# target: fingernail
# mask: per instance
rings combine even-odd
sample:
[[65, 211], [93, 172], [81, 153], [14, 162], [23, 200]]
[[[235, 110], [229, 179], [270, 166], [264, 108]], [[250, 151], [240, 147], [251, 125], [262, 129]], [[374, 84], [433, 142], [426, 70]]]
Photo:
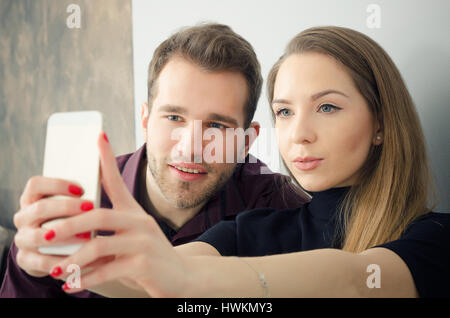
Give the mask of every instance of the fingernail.
[[90, 238], [91, 236], [91, 232], [86, 232], [84, 233], [76, 234], [76, 237], [78, 238], [87, 239], [85, 238]]
[[81, 203], [81, 210], [84, 211], [88, 211], [93, 209], [94, 207], [93, 203], [88, 201]]
[[79, 187], [74, 185], [70, 185], [68, 189], [71, 194], [77, 195], [81, 195], [83, 192], [83, 190]]
[[62, 287], [62, 289], [66, 291], [71, 289], [70, 285], [66, 282]]
[[105, 132], [103, 132], [103, 137], [105, 140], [105, 141], [109, 143], [109, 140]]
[[61, 275], [62, 274], [62, 270], [60, 266], [56, 266], [52, 271], [50, 274], [52, 277], [57, 277]]
[[55, 237], [55, 233], [54, 230], [49, 230], [44, 236], [44, 238], [48, 241], [54, 238]]

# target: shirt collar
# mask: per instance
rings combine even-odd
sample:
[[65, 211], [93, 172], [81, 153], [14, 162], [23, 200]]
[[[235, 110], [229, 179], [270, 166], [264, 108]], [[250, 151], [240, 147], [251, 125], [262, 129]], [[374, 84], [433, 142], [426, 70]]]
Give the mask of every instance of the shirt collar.
[[308, 206], [308, 208], [311, 213], [313, 217], [315, 217], [326, 220], [329, 220], [335, 216], [337, 211], [346, 195], [349, 191], [351, 187], [339, 187], [337, 188], [332, 188], [324, 191], [316, 192], [309, 192], [313, 197], [311, 201]]
[[139, 171], [139, 166], [142, 161], [146, 156], [146, 143], [135, 152], [131, 155], [125, 164], [122, 171], [122, 177], [127, 187], [132, 195], [136, 198], [138, 197], [137, 188], [139, 177], [138, 175]]

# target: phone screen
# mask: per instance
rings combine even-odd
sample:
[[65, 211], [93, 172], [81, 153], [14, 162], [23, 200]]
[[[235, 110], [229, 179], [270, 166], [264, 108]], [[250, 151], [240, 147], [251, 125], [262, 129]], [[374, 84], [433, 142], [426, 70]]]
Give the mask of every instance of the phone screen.
[[[98, 137], [102, 130], [102, 114], [96, 111], [85, 111], [83, 112], [77, 112], [55, 113], [48, 119], [44, 159], [43, 176], [68, 180], [82, 186], [84, 193], [81, 198], [92, 201], [95, 207], [99, 207], [100, 199], [99, 160], [99, 152], [97, 144]], [[72, 244], [70, 245], [48, 246], [39, 248], [40, 252], [45, 254], [66, 255], [74, 253], [82, 244]], [[54, 195], [53, 199], [59, 199], [63, 197]], [[42, 226], [46, 227], [44, 223]]]

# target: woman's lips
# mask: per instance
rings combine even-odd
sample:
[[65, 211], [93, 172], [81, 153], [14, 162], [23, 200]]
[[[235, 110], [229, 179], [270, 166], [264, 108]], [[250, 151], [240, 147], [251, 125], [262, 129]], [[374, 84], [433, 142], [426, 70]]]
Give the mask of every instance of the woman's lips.
[[323, 159], [317, 158], [298, 158], [293, 161], [293, 165], [298, 169], [304, 171], [306, 171], [311, 170], [316, 168], [322, 163]]

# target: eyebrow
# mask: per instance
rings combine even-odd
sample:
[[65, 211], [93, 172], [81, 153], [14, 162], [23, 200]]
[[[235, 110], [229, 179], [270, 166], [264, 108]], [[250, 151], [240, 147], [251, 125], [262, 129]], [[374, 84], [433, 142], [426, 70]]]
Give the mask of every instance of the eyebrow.
[[342, 92], [337, 90], [331, 89], [330, 89], [316, 93], [315, 94], [311, 96], [311, 100], [317, 100], [319, 98], [329, 94], [338, 94], [343, 96], [349, 98], [349, 96]]
[[[349, 98], [349, 96], [342, 92], [337, 90], [332, 89], [328, 89], [314, 94], [309, 98], [313, 101], [314, 101], [320, 98], [329, 94], [338, 94], [343, 96]], [[292, 102], [288, 100], [284, 99], [275, 99], [272, 101], [272, 105], [277, 103], [280, 104], [292, 104]]]
[[161, 112], [175, 113], [182, 114], [186, 114], [187, 112], [185, 108], [184, 107], [173, 105], [167, 104], [160, 107], [159, 107], [158, 111]]
[[284, 99], [274, 99], [272, 102], [272, 107], [275, 104], [290, 104], [292, 103], [288, 100]]
[[[228, 116], [216, 113], [211, 113], [209, 114], [208, 115], [207, 120], [218, 121], [229, 124], [235, 126], [239, 126], [238, 122], [235, 118]], [[175, 113], [183, 115], [185, 115], [189, 112], [185, 108], [180, 106], [167, 104], [160, 107], [159, 107], [158, 111], [160, 112]]]
[[237, 120], [232, 117], [215, 113], [210, 113], [207, 119], [209, 120], [218, 121], [222, 122], [227, 123], [233, 126], [239, 126]]

